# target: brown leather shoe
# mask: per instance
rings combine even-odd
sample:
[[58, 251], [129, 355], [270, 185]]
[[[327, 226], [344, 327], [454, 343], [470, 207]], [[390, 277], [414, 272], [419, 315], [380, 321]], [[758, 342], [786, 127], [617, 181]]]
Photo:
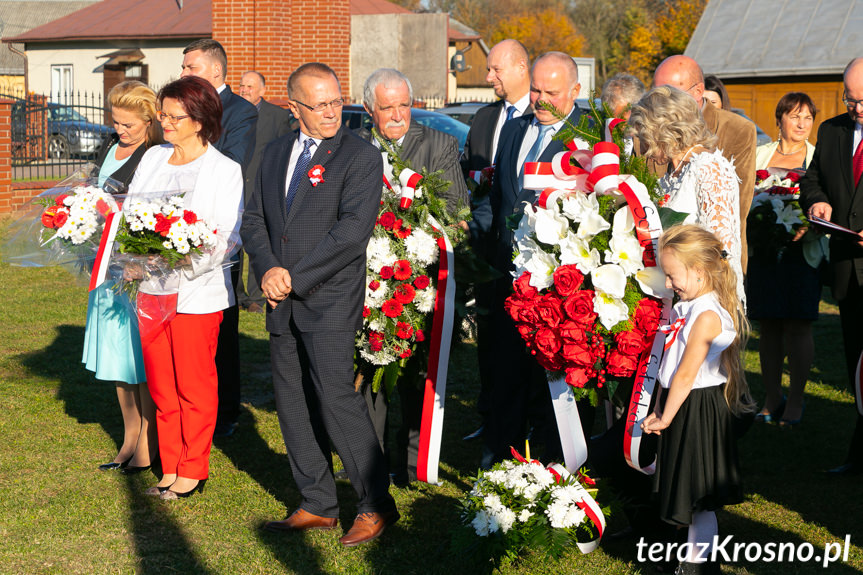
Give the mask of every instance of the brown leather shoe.
[[295, 531], [314, 530], [331, 530], [337, 527], [338, 523], [338, 519], [318, 516], [310, 513], [300, 508], [285, 519], [280, 521], [272, 521], [265, 523], [264, 528], [267, 530], [277, 532]]
[[374, 512], [358, 514], [351, 528], [344, 536], [339, 539], [340, 543], [346, 547], [353, 547], [374, 540], [382, 534], [386, 527], [393, 524], [399, 520], [400, 516], [397, 510], [385, 513], [378, 513]]

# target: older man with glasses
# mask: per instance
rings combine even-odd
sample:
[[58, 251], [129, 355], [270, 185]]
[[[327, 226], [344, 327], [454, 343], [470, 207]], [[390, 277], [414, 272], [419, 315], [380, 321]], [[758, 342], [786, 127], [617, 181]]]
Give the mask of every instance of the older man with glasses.
[[[855, 231], [863, 230], [863, 197], [861, 179], [863, 172], [863, 58], [856, 58], [849, 63], [844, 72], [844, 94], [843, 99], [847, 112], [823, 122], [819, 128], [817, 143], [812, 161], [800, 184], [800, 203], [805, 213], [828, 220]], [[830, 275], [832, 279], [832, 292], [839, 305], [848, 376], [853, 388], [858, 377], [858, 363], [863, 347], [863, 231], [860, 242], [833, 235], [830, 242]], [[845, 463], [829, 472], [837, 474], [863, 474], [863, 416], [858, 412], [856, 427]]]

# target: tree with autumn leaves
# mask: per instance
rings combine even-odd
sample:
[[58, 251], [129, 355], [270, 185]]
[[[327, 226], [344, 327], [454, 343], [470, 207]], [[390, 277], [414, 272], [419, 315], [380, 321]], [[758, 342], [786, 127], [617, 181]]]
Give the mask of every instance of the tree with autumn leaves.
[[551, 50], [559, 50], [575, 56], [590, 56], [596, 59], [597, 85], [602, 85], [606, 78], [618, 72], [630, 72], [649, 84], [655, 66], [668, 56], [683, 53], [706, 5], [708, 0], [393, 0], [397, 3], [416, 11], [447, 12], [454, 18], [477, 31], [490, 46], [504, 38], [516, 38], [524, 44], [532, 57]]

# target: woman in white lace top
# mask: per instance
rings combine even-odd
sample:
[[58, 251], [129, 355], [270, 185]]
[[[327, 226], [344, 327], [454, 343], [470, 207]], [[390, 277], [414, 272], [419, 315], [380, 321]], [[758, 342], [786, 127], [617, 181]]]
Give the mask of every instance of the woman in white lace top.
[[633, 106], [629, 124], [630, 133], [639, 139], [641, 149], [646, 157], [660, 164], [670, 164], [668, 172], [658, 181], [664, 196], [660, 205], [688, 214], [685, 223], [695, 223], [716, 234], [727, 253], [733, 270], [737, 276], [737, 294], [745, 302], [741, 261], [741, 243], [739, 209], [739, 182], [733, 164], [722, 156], [721, 152], [714, 147], [718, 139], [707, 127], [694, 99], [685, 93], [668, 85], [651, 89]]

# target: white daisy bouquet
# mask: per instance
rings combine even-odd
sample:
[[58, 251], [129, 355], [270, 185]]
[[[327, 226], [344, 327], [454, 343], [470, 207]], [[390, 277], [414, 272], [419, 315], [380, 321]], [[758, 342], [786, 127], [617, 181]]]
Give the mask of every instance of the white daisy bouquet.
[[433, 315], [437, 290], [437, 267], [444, 232], [431, 222], [438, 223], [453, 244], [460, 243], [464, 234], [455, 223], [469, 217], [469, 212], [454, 214], [447, 213], [445, 201], [437, 197], [439, 192], [449, 186], [449, 182], [442, 180], [439, 173], [414, 173], [399, 156], [400, 150], [386, 140], [379, 139], [388, 158], [379, 216], [367, 249], [366, 295], [363, 310], [363, 326], [357, 338], [360, 371], [373, 372], [372, 389], [377, 392], [385, 378], [387, 390], [394, 386], [401, 369], [426, 339]]
[[560, 465], [545, 467], [537, 460], [526, 459], [513, 449], [514, 460], [503, 461], [487, 471], [481, 471], [474, 481], [473, 489], [460, 500], [462, 523], [473, 536], [482, 538], [496, 562], [503, 556], [514, 560], [524, 548], [540, 549], [556, 558], [569, 547], [576, 546], [585, 554], [596, 547], [604, 529], [608, 509], [597, 504], [596, 499], [599, 490], [595, 481], [581, 471], [572, 476]]
[[58, 241], [68, 248], [75, 246], [85, 246], [95, 253], [107, 214], [118, 210], [117, 203], [111, 195], [95, 185], [82, 185], [70, 188], [56, 195], [40, 195], [36, 202], [45, 207], [40, 218], [42, 225], [41, 242], [44, 247], [54, 241]]

